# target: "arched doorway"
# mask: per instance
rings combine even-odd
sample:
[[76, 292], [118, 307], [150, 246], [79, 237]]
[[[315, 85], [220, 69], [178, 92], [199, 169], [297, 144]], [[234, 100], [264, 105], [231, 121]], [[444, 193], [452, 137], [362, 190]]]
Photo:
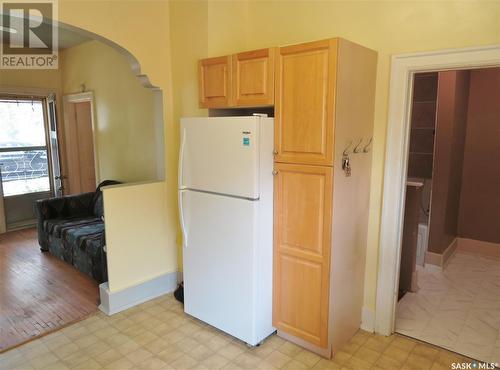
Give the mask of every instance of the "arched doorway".
[[[0, 352], [28, 340], [79, 320], [96, 311], [99, 303], [98, 283], [107, 280], [102, 270], [102, 278], [96, 280], [94, 256], [77, 257], [77, 252], [88, 240], [82, 240], [80, 226], [93, 227], [102, 221], [102, 210], [94, 211], [100, 206], [92, 207], [93, 221], [83, 223], [81, 214], [75, 215], [68, 211], [70, 201], [58, 211], [51, 207], [51, 216], [40, 221], [32, 211], [34, 202], [43, 199], [68, 194], [68, 177], [72, 165], [82, 163], [82, 156], [71, 162], [70, 155], [81, 142], [81, 133], [77, 130], [71, 134], [75, 140], [67, 140], [71, 132], [68, 125], [72, 114], [64, 115], [64, 97], [82, 93], [91, 96], [89, 102], [93, 106], [87, 112], [92, 123], [90, 127], [95, 176], [94, 189], [103, 180], [116, 180], [130, 185], [137, 182], [162, 180], [164, 176], [164, 152], [162, 104], [161, 91], [152, 86], [145, 75], [138, 76], [139, 66], [136, 59], [124, 49], [112, 42], [87, 31], [59, 23], [60, 44], [59, 55], [59, 68], [55, 70], [0, 70], [0, 94], [5, 104], [37, 110], [40, 104], [41, 117], [37, 127], [42, 133], [40, 139], [44, 143], [34, 148], [16, 147], [13, 151], [19, 154], [10, 160], [17, 168], [23, 168], [5, 178], [0, 204], [0, 231], [10, 231], [0, 235], [2, 271], [8, 271], [0, 289], [2, 311]], [[20, 186], [33, 183], [45, 178], [48, 186], [41, 191], [21, 191]], [[33, 227], [37, 224], [43, 231], [56, 233], [47, 236], [48, 244], [46, 248], [40, 244], [39, 235]], [[14, 214], [22, 209], [23, 213], [18, 223], [10, 223]], [[12, 132], [20, 125], [21, 119], [9, 120]], [[29, 154], [33, 151], [43, 152], [38, 161], [33, 161]], [[5, 192], [4, 184], [14, 188], [15, 192]], [[106, 259], [99, 259], [103, 270], [107, 268]], [[2, 153], [11, 153], [12, 148], [5, 145]], [[33, 170], [33, 166], [45, 168], [40, 174]], [[72, 249], [72, 252], [58, 252], [61, 248]], [[72, 235], [76, 243], [63, 239]], [[50, 224], [51, 220], [67, 222]], [[99, 229], [92, 229], [103, 233], [104, 225]], [[2, 138], [7, 145], [11, 138]], [[84, 151], [89, 147], [82, 146], [79, 150]], [[19, 135], [11, 134], [16, 141]], [[40, 253], [40, 245], [46, 252]]]

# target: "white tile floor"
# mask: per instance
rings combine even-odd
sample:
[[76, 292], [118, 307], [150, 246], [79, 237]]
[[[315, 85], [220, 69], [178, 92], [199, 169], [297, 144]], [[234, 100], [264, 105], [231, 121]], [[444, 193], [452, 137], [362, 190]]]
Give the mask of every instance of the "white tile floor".
[[418, 282], [419, 290], [415, 293], [408, 293], [398, 302], [396, 324], [396, 332], [437, 345], [450, 350], [482, 361], [500, 363], [500, 259], [489, 257], [458, 252], [452, 258], [444, 271], [436, 271], [426, 268], [418, 269]]

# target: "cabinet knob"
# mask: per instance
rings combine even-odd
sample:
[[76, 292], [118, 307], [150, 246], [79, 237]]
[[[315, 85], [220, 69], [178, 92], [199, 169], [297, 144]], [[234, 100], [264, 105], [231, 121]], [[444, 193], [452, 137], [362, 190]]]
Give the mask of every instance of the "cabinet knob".
[[277, 155], [278, 153], [279, 152], [275, 149], [274, 151], [273, 149], [273, 155]]
[[273, 170], [272, 172], [273, 176], [275, 176], [279, 173], [278, 172], [277, 170]]

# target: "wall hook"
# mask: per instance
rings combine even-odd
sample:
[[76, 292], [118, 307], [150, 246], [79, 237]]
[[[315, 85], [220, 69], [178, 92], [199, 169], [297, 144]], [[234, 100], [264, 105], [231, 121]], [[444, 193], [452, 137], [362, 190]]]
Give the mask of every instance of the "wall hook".
[[353, 153], [358, 153], [360, 152], [359, 147], [361, 144], [363, 140], [363, 138], [361, 138], [353, 150]]
[[363, 151], [364, 153], [368, 153], [370, 150], [369, 148], [372, 143], [373, 139], [373, 137], [371, 137], [368, 143], [364, 146]]
[[343, 154], [344, 156], [348, 156], [349, 154], [348, 150], [349, 150], [353, 143], [353, 140], [351, 140], [348, 146], [343, 150]]

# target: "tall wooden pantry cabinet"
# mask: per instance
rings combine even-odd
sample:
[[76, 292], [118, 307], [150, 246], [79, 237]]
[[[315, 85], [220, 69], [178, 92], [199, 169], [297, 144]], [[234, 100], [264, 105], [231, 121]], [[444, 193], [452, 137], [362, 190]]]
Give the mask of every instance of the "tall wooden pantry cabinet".
[[377, 58], [376, 52], [340, 38], [335, 38], [301, 44], [241, 53], [230, 56], [206, 59], [199, 62], [200, 80], [200, 106], [210, 108], [230, 108], [274, 106], [275, 121], [274, 174], [274, 220], [273, 323], [279, 335], [328, 358], [351, 338], [360, 327], [363, 295], [369, 204], [375, 85]]
[[[371, 140], [373, 133], [373, 122], [377, 53], [343, 39], [331, 39], [280, 48], [276, 61], [275, 134], [274, 254], [273, 323], [280, 335], [327, 357], [352, 337], [360, 326], [363, 295], [371, 167]], [[343, 152], [349, 160], [350, 169], [342, 170]]]

